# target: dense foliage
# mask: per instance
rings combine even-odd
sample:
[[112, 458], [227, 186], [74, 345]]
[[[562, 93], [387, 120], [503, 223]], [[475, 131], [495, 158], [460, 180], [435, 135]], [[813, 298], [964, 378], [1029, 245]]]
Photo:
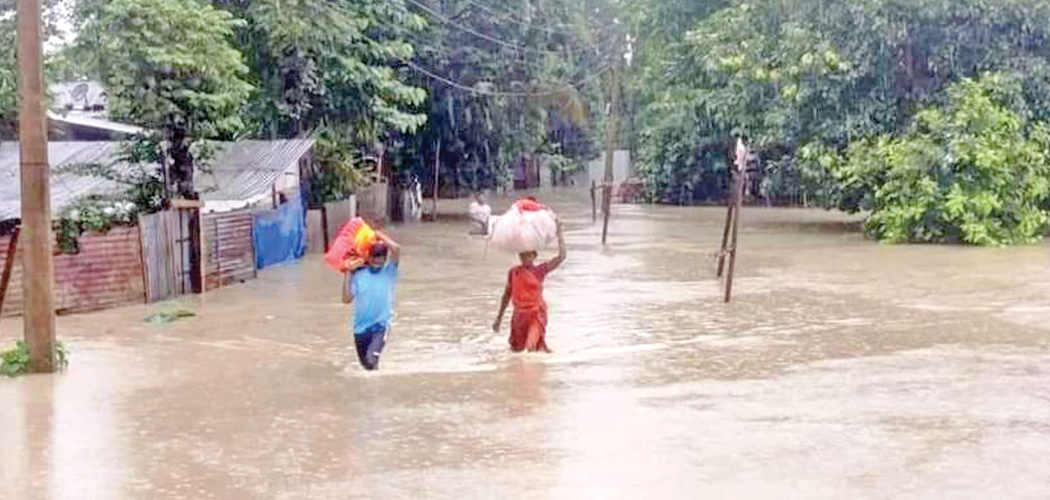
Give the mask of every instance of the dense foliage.
[[252, 88], [244, 79], [248, 69], [242, 61], [240, 52], [229, 43], [235, 27], [242, 23], [229, 14], [197, 0], [111, 0], [96, 13], [85, 18], [82, 30], [90, 34], [106, 84], [110, 115], [156, 131], [170, 161], [168, 172], [175, 193], [189, 199], [197, 196], [193, 183], [195, 163], [194, 144], [202, 140], [227, 137], [244, 127], [241, 111]]
[[311, 175], [307, 201], [314, 206], [325, 203], [344, 199], [348, 193], [352, 193], [360, 186], [368, 185], [369, 179], [368, 165], [360, 151], [354, 147], [353, 142], [337, 132], [330, 129], [324, 129], [314, 133], [314, 170]]
[[212, 4], [247, 22], [236, 31], [235, 42], [250, 68], [249, 79], [255, 87], [246, 111], [252, 135], [264, 138], [285, 138], [312, 135], [316, 140], [313, 170], [306, 193], [311, 204], [343, 198], [367, 182], [366, 165], [360, 160], [372, 152], [378, 139], [387, 131], [410, 133], [417, 131], [427, 118], [419, 109], [426, 96], [425, 90], [408, 84], [404, 71], [393, 64], [400, 58], [412, 58], [415, 49], [401, 33], [389, 33], [383, 25], [401, 26], [404, 32], [412, 33], [422, 28], [424, 21], [396, 0], [339, 1], [317, 0], [214, 0]]
[[[821, 178], [819, 165], [798, 161], [801, 146], [842, 147], [855, 139], [904, 129], [920, 108], [946, 100], [945, 89], [954, 81], [987, 70], [1027, 68], [1024, 87], [1034, 113], [1045, 114], [1048, 48], [1042, 41], [1050, 27], [1050, 12], [1045, 2], [1018, 0], [940, 2], [926, 1], [865, 0], [860, 2], [826, 2], [818, 0], [763, 0], [735, 3], [708, 13], [662, 57], [649, 61], [645, 71], [659, 76], [648, 79], [655, 91], [648, 108], [642, 155], [658, 189], [665, 169], [701, 172], [720, 167], [703, 158], [709, 144], [717, 144], [718, 153], [725, 152], [726, 137], [736, 128], [753, 136], [766, 161], [800, 170], [803, 178]], [[803, 183], [802, 188], [815, 189], [820, 186]]]
[[880, 239], [890, 242], [942, 242], [987, 245], [1029, 243], [1045, 234], [1050, 213], [1050, 128], [1045, 123], [1027, 121], [1020, 86], [999, 74], [989, 74], [978, 80], [964, 80], [950, 88], [947, 106], [920, 111], [907, 133], [897, 136], [888, 135], [852, 143], [844, 161], [835, 165], [833, 170], [844, 186], [846, 209], [872, 211], [867, 223], [869, 231]]
[[17, 104], [17, 85], [15, 25], [15, 19], [13, 11], [0, 8], [0, 137], [9, 137], [13, 135]]
[[411, 12], [398, 0], [329, 1], [325, 0], [213, 0], [214, 5], [245, 21], [238, 29], [235, 42], [251, 69], [250, 78], [256, 89], [250, 101], [249, 114], [257, 134], [273, 137], [296, 136], [323, 127], [340, 128], [349, 137], [369, 147], [383, 131], [388, 129], [403, 132], [414, 132], [427, 118], [414, 109], [426, 99], [424, 90], [406, 84], [400, 71], [389, 63], [399, 58], [411, 58], [414, 50], [402, 33], [390, 34], [385, 25], [401, 26], [407, 34], [422, 28], [424, 20]]
[[[727, 193], [729, 156], [736, 133], [749, 136], [760, 160], [748, 194], [769, 203], [811, 203], [850, 210], [871, 210], [871, 233], [889, 241], [941, 241], [986, 244], [1029, 241], [1044, 229], [1041, 160], [1042, 122], [1050, 119], [1050, 4], [1040, 0], [861, 0], [853, 3], [818, 0], [527, 0], [258, 0], [75, 0], [76, 50], [92, 57], [51, 56], [53, 72], [101, 77], [108, 85], [116, 114], [166, 131], [172, 150], [161, 156], [180, 166], [193, 161], [192, 149], [170, 139], [185, 122], [187, 145], [209, 137], [232, 137], [233, 132], [265, 138], [312, 136], [318, 139], [311, 202], [341, 198], [368, 180], [366, 158], [381, 157], [400, 183], [418, 179], [428, 189], [434, 185], [435, 161], [446, 195], [504, 185], [522, 162], [542, 162], [560, 173], [572, 172], [598, 153], [611, 90], [606, 70], [629, 50], [632, 64], [624, 73], [621, 135], [613, 142], [633, 149], [652, 200], [719, 200]], [[10, 55], [0, 49], [0, 106], [13, 102]], [[963, 136], [979, 147], [972, 162], [954, 141]], [[983, 109], [985, 123], [964, 123], [961, 117], [969, 108]], [[1022, 198], [998, 184], [1008, 177]], [[933, 164], [955, 175], [932, 175]], [[960, 173], [981, 170], [973, 180]]]
[[[168, 17], [160, 25], [185, 28], [210, 15], [210, 55], [222, 64], [230, 86], [212, 94], [240, 123], [223, 121], [247, 135], [263, 138], [318, 137], [316, 176], [308, 193], [312, 202], [346, 195], [366, 180], [362, 159], [381, 151], [397, 182], [417, 178], [431, 187], [436, 153], [440, 142], [441, 182], [450, 192], [505, 184], [512, 166], [523, 159], [546, 160], [567, 173], [596, 154], [602, 119], [602, 71], [613, 57], [611, 39], [624, 36], [605, 0], [528, 2], [456, 0], [217, 0], [182, 3], [171, 0], [73, 0], [78, 43], [62, 61], [91, 61], [65, 72], [99, 77], [109, 84], [122, 65], [136, 65], [147, 50], [174, 57], [183, 46], [160, 37], [141, 44], [133, 32], [127, 48], [111, 44], [114, 22], [127, 22], [146, 13], [134, 9], [150, 8], [149, 18]], [[183, 89], [200, 78], [180, 72], [170, 84]], [[244, 100], [241, 80], [253, 87]], [[193, 139], [211, 136], [190, 131]], [[136, 32], [145, 35], [147, 28], [136, 26]], [[118, 119], [129, 115], [118, 108]], [[165, 47], [151, 47], [163, 39]], [[197, 63], [186, 53], [186, 62]]]
[[[16, 27], [16, 0], [0, 0], [0, 139], [14, 138], [16, 134], [17, 104]], [[58, 9], [55, 8], [60, 0], [42, 0], [42, 34], [46, 40], [52, 37], [57, 33]]]
[[[759, 153], [762, 167], [751, 193], [771, 203], [811, 201], [827, 206], [851, 207], [856, 186], [842, 187], [835, 159], [854, 143], [856, 151], [892, 140], [885, 134], [908, 135], [898, 140], [910, 144], [915, 137], [913, 122], [927, 120], [944, 105], [962, 106], [958, 91], [948, 92], [953, 84], [993, 70], [1016, 80], [1016, 96], [1025, 106], [1011, 109], [1024, 121], [1050, 117], [1050, 3], [1036, 0], [940, 0], [829, 2], [822, 0], [774, 0], [685, 2], [670, 0], [639, 1], [633, 20], [636, 27], [663, 26], [658, 48], [642, 43], [634, 95], [642, 102], [640, 145], [641, 166], [653, 198], [671, 202], [686, 198], [719, 199], [727, 190], [727, 167], [734, 131], [749, 135]], [[985, 238], [977, 234], [900, 234], [894, 230], [879, 230], [876, 235], [892, 240], [1026, 241], [1025, 234], [997, 233]], [[920, 203], [917, 194], [897, 184], [884, 185], [879, 182], [864, 184], [864, 197], [899, 196], [907, 203]], [[967, 203], [964, 217], [985, 217], [979, 204]], [[924, 168], [913, 159], [901, 159], [900, 168]], [[683, 13], [694, 23], [684, 29]], [[997, 189], [993, 186], [972, 186], [974, 190]], [[645, 9], [653, 1], [659, 8]]]
[[417, 47], [416, 65], [453, 82], [442, 81], [417, 71], [414, 79], [428, 89], [428, 122], [419, 134], [398, 137], [393, 143], [397, 165], [403, 181], [413, 175], [432, 187], [434, 162], [440, 145], [440, 184], [451, 194], [506, 185], [514, 165], [521, 161], [546, 159], [561, 166], [563, 171], [581, 168], [583, 160], [594, 157], [601, 134], [602, 77], [614, 56], [612, 38], [623, 35], [612, 22], [612, 10], [602, 3], [555, 0], [540, 2], [479, 2], [471, 0], [449, 0], [426, 3], [412, 2], [415, 11], [429, 22], [425, 30], [413, 39]]

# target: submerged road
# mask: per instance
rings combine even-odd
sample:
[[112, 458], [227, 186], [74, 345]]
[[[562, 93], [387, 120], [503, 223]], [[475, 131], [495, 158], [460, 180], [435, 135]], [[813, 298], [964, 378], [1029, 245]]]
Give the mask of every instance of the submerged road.
[[[1009, 249], [883, 246], [865, 240], [852, 219], [824, 211], [745, 209], [734, 303], [725, 306], [713, 274], [724, 211], [712, 208], [616, 206], [608, 249], [600, 248], [600, 225], [591, 225], [589, 200], [562, 193], [549, 200], [568, 219], [569, 260], [547, 280], [552, 355], [511, 355], [503, 333], [489, 331], [512, 257], [487, 250], [462, 221], [394, 227], [391, 232], [404, 246], [395, 323], [379, 374], [366, 374], [355, 365], [348, 332], [349, 308], [340, 303], [340, 278], [315, 257], [260, 272], [259, 279], [186, 300], [199, 316], [165, 325], [146, 324], [142, 318], [169, 305], [139, 306], [59, 318], [59, 334], [71, 350], [71, 367], [63, 374], [0, 380], [0, 497], [26, 500], [139, 499], [772, 499], [1046, 499], [1050, 488], [1050, 260], [1047, 245]], [[0, 344], [9, 345], [21, 332], [17, 318], [0, 322]]]

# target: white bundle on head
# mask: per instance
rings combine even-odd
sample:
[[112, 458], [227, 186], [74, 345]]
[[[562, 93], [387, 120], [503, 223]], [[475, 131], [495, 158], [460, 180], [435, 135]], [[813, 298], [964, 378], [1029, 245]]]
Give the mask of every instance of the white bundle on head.
[[499, 217], [492, 225], [490, 233], [490, 242], [503, 252], [518, 253], [541, 250], [556, 241], [557, 233], [557, 224], [553, 213], [545, 210], [535, 211], [522, 210], [517, 207], [512, 207], [507, 213]]

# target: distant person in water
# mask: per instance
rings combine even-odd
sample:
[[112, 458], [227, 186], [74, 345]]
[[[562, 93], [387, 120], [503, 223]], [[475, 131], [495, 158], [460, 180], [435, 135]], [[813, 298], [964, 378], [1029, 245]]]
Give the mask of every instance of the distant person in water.
[[378, 240], [373, 246], [367, 260], [357, 259], [348, 262], [348, 269], [345, 274], [342, 288], [343, 302], [347, 304], [354, 303], [353, 333], [358, 357], [362, 366], [369, 371], [378, 369], [380, 355], [385, 345], [386, 336], [390, 329], [396, 288], [400, 253], [400, 246], [381, 231], [376, 231]]
[[536, 265], [537, 251], [519, 253], [521, 265], [513, 268], [509, 271], [507, 283], [501, 302], [498, 315], [492, 327], [494, 332], [499, 332], [503, 317], [508, 304], [512, 302], [514, 306], [509, 341], [512, 352], [530, 351], [551, 352], [545, 341], [547, 321], [547, 306], [543, 296], [543, 284], [546, 276], [558, 268], [566, 258], [566, 249], [563, 233], [563, 226], [560, 219], [557, 224], [558, 254], [553, 260]]
[[480, 235], [487, 235], [489, 228], [489, 220], [491, 216], [492, 210], [484, 194], [479, 192], [474, 195], [474, 200], [470, 205], [468, 211], [469, 217], [473, 223], [471, 234]]

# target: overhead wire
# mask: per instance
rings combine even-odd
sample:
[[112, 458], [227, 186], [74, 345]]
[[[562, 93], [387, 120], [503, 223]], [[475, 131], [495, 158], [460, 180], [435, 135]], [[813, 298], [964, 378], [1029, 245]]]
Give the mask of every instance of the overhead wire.
[[[514, 98], [547, 97], [559, 94], [564, 92], [564, 87], [547, 91], [535, 92], [518, 92], [492, 91], [481, 88], [468, 86], [432, 71], [406, 58], [394, 55], [394, 57], [413, 70], [453, 88], [470, 93], [492, 97], [510, 97]], [[574, 88], [578, 87], [600, 77], [612, 68], [611, 64], [607, 65], [594, 73], [582, 79], [568, 84]], [[361, 34], [362, 38], [375, 45], [382, 45], [367, 35]]]
[[[491, 97], [503, 97], [520, 98], [556, 96], [565, 92], [566, 87], [562, 87], [540, 92], [521, 92], [495, 91], [467, 85], [425, 67], [408, 58], [393, 54], [393, 58], [399, 60], [407, 67], [435, 81], [454, 89], [476, 95]], [[554, 54], [564, 57], [566, 53], [581, 52], [580, 50], [568, 51], [554, 51], [531, 48], [496, 39], [467, 28], [413, 0], [405, 0], [420, 8], [442, 22], [503, 47], [508, 47], [524, 52], [547, 54]], [[600, 77], [613, 68], [611, 64], [606, 64], [593, 74], [579, 80], [567, 84], [573, 88], [577, 88]], [[556, 141], [563, 147], [577, 147], [585, 144], [592, 146], [596, 144], [595, 140], [583, 139]], [[378, 24], [397, 31], [402, 36], [418, 43], [419, 39], [412, 33], [401, 27], [396, 27], [377, 20]], [[571, 106], [571, 99], [567, 99], [565, 104], [560, 106], [558, 111], [563, 112]], [[602, 49], [604, 44], [595, 44], [584, 48], [583, 50]], [[377, 41], [363, 34], [364, 39], [375, 45], [381, 45]], [[468, 2], [484, 10], [493, 11], [476, 3]]]
[[421, 3], [416, 0], [404, 0], [422, 10], [443, 23], [505, 48], [527, 52], [558, 55], [563, 56], [567, 53], [583, 52], [601, 47], [606, 44], [602, 42], [588, 46], [578, 47], [571, 50], [561, 51], [542, 49], [511, 43], [481, 32], [456, 22], [440, 13]]
[[[458, 23], [416, 0], [405, 0], [441, 22], [503, 47], [510, 48], [523, 52], [557, 55], [563, 57], [568, 53], [580, 52], [604, 48], [608, 48], [607, 44], [600, 43], [565, 51], [555, 51], [535, 48], [508, 42], [477, 31]], [[414, 61], [395, 55], [396, 59], [400, 60], [409, 68], [434, 80], [461, 91], [493, 97], [540, 97], [556, 95], [564, 91], [564, 88], [540, 92], [493, 91], [466, 85], [438, 73], [419, 64]], [[397, 31], [400, 35], [420, 43], [420, 41], [415, 35], [402, 27], [394, 26], [382, 21], [375, 20], [375, 24]], [[574, 88], [598, 78], [612, 67], [607, 64], [594, 74], [575, 82], [568, 83]], [[470, 0], [464, 1], [490, 13], [497, 13], [494, 9]], [[367, 35], [361, 34], [363, 38], [376, 45], [381, 45]], [[521, 62], [536, 64], [536, 62], [524, 60]], [[420, 47], [427, 44], [419, 43]]]
[[[421, 73], [448, 86], [464, 91], [476, 94], [492, 97], [515, 97], [519, 98], [538, 97], [550, 97], [564, 92], [564, 88], [554, 89], [548, 91], [536, 92], [513, 92], [493, 91], [467, 86], [437, 74], [411, 61], [403, 60], [401, 61], [412, 69]], [[594, 79], [598, 78], [611, 69], [611, 66], [605, 66], [593, 74], [580, 80], [574, 82], [570, 82], [566, 85], [576, 88]]]
[[[421, 48], [425, 47], [427, 52], [431, 52], [439, 56], [447, 58], [451, 60], [456, 58], [451, 49], [442, 45], [438, 47], [430, 44], [424, 39], [422, 34], [381, 20], [373, 20], [374, 25], [386, 28], [394, 32], [399, 36], [405, 38], [413, 43], [417, 53], [422, 52]], [[519, 58], [515, 63], [538, 71], [542, 71], [544, 63], [542, 61], [526, 59], [523, 54], [516, 54]], [[468, 46], [462, 45], [458, 48], [464, 48]]]
[[[483, 11], [498, 17], [500, 20], [507, 21], [525, 27], [538, 29], [553, 34], [577, 34], [581, 31], [585, 31], [589, 29], [584, 26], [561, 23], [562, 26], [576, 26], [577, 31], [563, 30], [556, 29], [530, 23], [515, 17], [509, 13], [504, 13], [475, 0], [459, 0], [465, 3], [473, 6]], [[598, 30], [599, 33], [609, 31], [615, 28], [611, 26]]]

